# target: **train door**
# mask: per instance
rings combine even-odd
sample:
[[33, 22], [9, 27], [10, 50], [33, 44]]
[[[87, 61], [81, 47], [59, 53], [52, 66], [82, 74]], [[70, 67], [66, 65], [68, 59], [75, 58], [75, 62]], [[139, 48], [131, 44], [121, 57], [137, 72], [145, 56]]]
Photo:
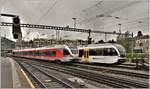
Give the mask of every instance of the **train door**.
[[84, 58], [83, 62], [85, 63], [88, 63], [89, 61], [89, 49], [84, 49], [84, 55], [83, 53], [84, 57], [83, 60]]

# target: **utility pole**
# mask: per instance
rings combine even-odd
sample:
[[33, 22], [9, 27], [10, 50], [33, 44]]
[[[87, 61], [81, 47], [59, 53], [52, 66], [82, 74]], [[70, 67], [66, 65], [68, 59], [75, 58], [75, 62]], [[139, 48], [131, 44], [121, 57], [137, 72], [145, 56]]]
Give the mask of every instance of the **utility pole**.
[[120, 32], [119, 37], [120, 39], [121, 31], [121, 24], [117, 24], [119, 25], [119, 34]]
[[89, 30], [88, 34], [89, 32], [88, 40], [88, 44], [91, 44], [92, 42], [91, 33], [91, 29], [89, 29]]
[[58, 30], [56, 30], [56, 44], [60, 43], [59, 42], [59, 40], [60, 36], [59, 38], [60, 31]]
[[74, 21], [74, 28], [76, 28], [76, 19], [78, 18], [72, 18]]
[[134, 42], [133, 35], [133, 31], [132, 34], [132, 40], [131, 38], [132, 44], [132, 50], [131, 48], [132, 54], [132, 58], [133, 56], [133, 52]]
[[107, 34], [105, 32], [105, 43], [107, 40]]

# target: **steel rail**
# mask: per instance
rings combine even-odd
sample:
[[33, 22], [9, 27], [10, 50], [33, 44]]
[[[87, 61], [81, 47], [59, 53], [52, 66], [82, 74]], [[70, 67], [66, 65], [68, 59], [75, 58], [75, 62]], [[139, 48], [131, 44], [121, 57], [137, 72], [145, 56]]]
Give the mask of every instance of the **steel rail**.
[[[46, 64], [48, 62], [42, 63], [40, 61], [40, 65], [38, 64], [39, 62], [34, 62], [36, 61], [31, 62], [33, 60], [30, 60], [30, 63], [33, 63], [31, 64], [39, 66], [46, 68], [51, 69], [61, 72], [69, 74], [76, 76], [77, 76], [91, 80], [98, 82], [102, 82], [100, 83], [106, 84], [113, 87], [118, 88], [129, 88], [133, 87], [140, 88], [146, 88], [150, 86], [146, 84], [144, 84], [140, 82], [129, 80], [124, 79], [120, 78], [116, 78], [115, 76], [115, 78], [111, 76], [108, 76], [103, 74], [99, 74], [87, 71], [87, 70], [78, 69], [74, 67], [66, 66], [58, 64], [55, 64], [51, 63], [51, 66], [50, 66]], [[28, 59], [27, 62], [29, 62]]]
[[65, 73], [75, 76], [82, 77], [80, 78], [85, 78], [90, 80], [95, 81], [99, 83], [102, 83], [115, 88], [130, 88], [132, 87], [124, 84], [121, 84], [117, 82], [116, 83], [113, 79], [113, 81], [106, 77], [108, 77], [109, 76], [104, 77], [100, 75], [94, 74], [90, 72], [91, 73], [83, 71], [81, 73], [81, 70], [72, 69], [70, 68], [66, 68], [63, 66], [64, 67], [59, 67], [55, 65], [56, 66], [52, 65], [54, 66], [50, 65], [52, 66], [48, 66], [41, 64], [40, 65], [36, 63], [32, 62], [33, 65], [35, 65], [50, 69]]
[[[110, 76], [109, 76], [102, 74], [98, 74], [87, 71], [81, 69], [77, 69], [72, 67], [65, 67], [67, 66], [63, 67], [65, 66], [61, 67], [55, 66], [57, 71], [59, 67], [61, 70], [66, 70], [70, 72], [70, 73], [74, 72], [75, 75], [76, 73], [79, 77], [79, 75], [85, 75], [81, 77], [84, 77], [86, 75], [90, 76], [95, 77], [95, 79], [103, 80], [104, 83], [104, 81], [111, 82], [112, 85], [113, 83], [113, 86], [116, 85], [118, 86], [119, 84], [119, 88], [121, 86], [122, 87], [129, 88], [130, 87], [143, 88], [147, 88], [150, 86], [147, 84], [145, 84], [130, 80], [127, 80], [122, 78], [118, 78]], [[100, 78], [101, 77], [103, 78]], [[107, 81], [108, 80], [110, 81]]]
[[37, 67], [36, 67], [29, 63], [22, 60], [20, 61], [23, 62], [34, 68], [39, 71], [43, 74], [55, 80], [59, 83], [61, 84], [66, 88], [76, 88], [74, 87], [79, 88], [88, 88], [86, 86], [82, 86], [76, 83], [66, 83], [71, 81], [67, 80], [69, 81], [65, 80], [62, 80], [54, 76], [47, 73], [43, 70]]
[[81, 68], [93, 70], [102, 71], [106, 71], [107, 73], [111, 73], [124, 75], [136, 77], [148, 79], [149, 77], [149, 75], [147, 74], [138, 73], [126, 71], [113, 69], [110, 69], [106, 67], [107, 68], [103, 68], [99, 66], [86, 65], [82, 64], [73, 64], [70, 66], [76, 66]]
[[44, 85], [46, 84], [41, 83], [43, 82], [41, 81], [37, 78], [35, 74], [28, 70], [22, 63], [15, 59], [16, 62], [21, 66], [24, 71], [25, 69], [25, 73], [26, 71], [34, 80], [36, 82], [39, 84], [40, 88], [48, 88]]

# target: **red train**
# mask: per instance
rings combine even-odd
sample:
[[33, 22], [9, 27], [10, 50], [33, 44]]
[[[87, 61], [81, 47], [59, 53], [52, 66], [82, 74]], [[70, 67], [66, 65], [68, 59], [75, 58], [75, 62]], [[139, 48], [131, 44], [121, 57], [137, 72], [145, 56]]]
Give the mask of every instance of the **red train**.
[[73, 54], [70, 48], [66, 45], [57, 45], [53, 47], [45, 47], [39, 48], [25, 49], [17, 50], [13, 50], [13, 56], [18, 57], [31, 58], [45, 60], [57, 61], [62, 62], [70, 62], [76, 60], [77, 57]]

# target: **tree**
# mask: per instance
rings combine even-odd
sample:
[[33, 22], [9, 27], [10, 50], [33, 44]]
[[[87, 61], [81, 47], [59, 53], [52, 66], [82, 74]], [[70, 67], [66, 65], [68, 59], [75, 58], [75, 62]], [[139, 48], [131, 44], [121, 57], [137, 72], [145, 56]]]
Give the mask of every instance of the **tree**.
[[[132, 52], [132, 48], [131, 44], [132, 46], [132, 41], [133, 39], [129, 37], [125, 37], [127, 38], [123, 38], [117, 39], [117, 43], [122, 45], [125, 49], [127, 53], [131, 53]], [[133, 45], [133, 47], [134, 47], [134, 46]]]
[[142, 31], [138, 31], [137, 37], [138, 35], [138, 37], [143, 36]]
[[105, 41], [102, 40], [98, 41], [98, 43], [105, 43], [103, 42]]
[[114, 40], [114, 39], [110, 40], [109, 39], [108, 43], [116, 43]]

